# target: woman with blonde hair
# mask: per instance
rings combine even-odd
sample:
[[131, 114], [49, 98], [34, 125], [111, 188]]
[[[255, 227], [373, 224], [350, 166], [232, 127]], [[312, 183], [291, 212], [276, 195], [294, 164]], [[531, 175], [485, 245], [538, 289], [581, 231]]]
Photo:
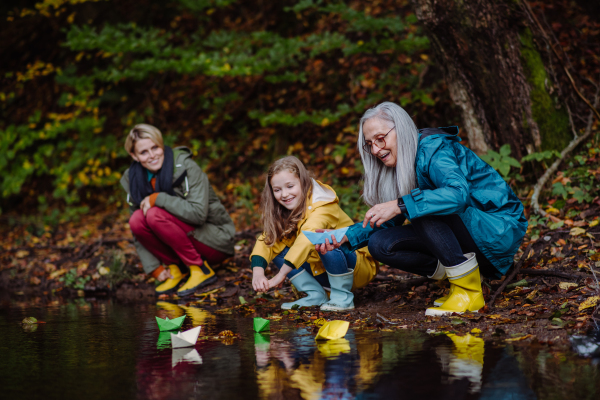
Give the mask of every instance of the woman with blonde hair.
[[[459, 143], [458, 127], [430, 128], [418, 130], [410, 117], [400, 106], [390, 102], [385, 102], [365, 112], [360, 121], [358, 147], [365, 170], [363, 199], [372, 208], [366, 212], [364, 221], [351, 227], [340, 243], [324, 244], [319, 249], [322, 253], [343, 246], [353, 249], [367, 245], [374, 258], [393, 267], [437, 280], [450, 279], [450, 294], [434, 302], [435, 307], [426, 309], [426, 315], [439, 315], [469, 311], [476, 312], [484, 306], [480, 274], [492, 278], [501, 277], [510, 266], [527, 229], [527, 223], [521, 202], [501, 176], [473, 152]], [[406, 219], [410, 220], [410, 225], [402, 225]]]
[[219, 264], [234, 253], [234, 240], [235, 228], [233, 222], [212, 188], [206, 175], [192, 158], [192, 152], [186, 147], [171, 148], [163, 144], [162, 134], [156, 127], [146, 124], [138, 124], [133, 127], [125, 141], [125, 150], [134, 158], [130, 168], [124, 172], [121, 183], [126, 192], [131, 214], [129, 224], [133, 234], [135, 246], [145, 272], [162, 282], [156, 289], [157, 294], [166, 294], [176, 292], [180, 296], [192, 295], [197, 289], [216, 281], [217, 277], [209, 264]]
[[[339, 206], [339, 200], [334, 190], [329, 186], [311, 178], [303, 163], [295, 157], [288, 156], [274, 162], [268, 170], [266, 182], [261, 197], [261, 220], [263, 227], [263, 233], [257, 241], [250, 258], [253, 271], [253, 288], [257, 291], [265, 291], [281, 284], [287, 276], [298, 291], [305, 292], [308, 296], [296, 301], [282, 304], [282, 309], [289, 309], [295, 306], [305, 307], [318, 306], [324, 311], [342, 311], [354, 308], [353, 296], [352, 290], [365, 286], [373, 279], [377, 272], [377, 264], [370, 255], [366, 246], [349, 251], [336, 250], [320, 256], [315, 247], [302, 232], [326, 229], [338, 229], [350, 226], [354, 223]], [[272, 260], [279, 269], [279, 273], [269, 280], [265, 276], [264, 269]], [[325, 290], [330, 288], [331, 293], [329, 301]]]

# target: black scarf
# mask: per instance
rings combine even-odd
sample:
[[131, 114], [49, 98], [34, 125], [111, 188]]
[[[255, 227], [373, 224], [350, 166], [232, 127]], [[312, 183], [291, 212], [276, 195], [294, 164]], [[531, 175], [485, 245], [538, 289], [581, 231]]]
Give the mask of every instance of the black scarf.
[[154, 191], [151, 184], [148, 180], [147, 170], [137, 161], [132, 162], [129, 171], [130, 196], [133, 204], [139, 206], [143, 199], [155, 192], [165, 192], [174, 196], [173, 185], [172, 178], [173, 180], [174, 162], [173, 151], [169, 146], [164, 146], [164, 160], [161, 168], [156, 175], [155, 189]]

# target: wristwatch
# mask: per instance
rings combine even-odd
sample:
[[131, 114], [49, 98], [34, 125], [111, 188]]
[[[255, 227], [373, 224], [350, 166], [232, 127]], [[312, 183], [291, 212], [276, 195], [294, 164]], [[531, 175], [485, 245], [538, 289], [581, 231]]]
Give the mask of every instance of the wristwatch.
[[407, 210], [406, 206], [401, 196], [400, 198], [399, 196], [398, 201], [398, 206], [400, 209], [402, 214], [406, 214]]

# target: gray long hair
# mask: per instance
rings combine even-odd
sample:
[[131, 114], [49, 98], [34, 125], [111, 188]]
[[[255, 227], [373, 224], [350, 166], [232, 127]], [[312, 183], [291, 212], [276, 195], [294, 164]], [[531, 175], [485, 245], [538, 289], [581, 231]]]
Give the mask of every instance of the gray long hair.
[[[396, 199], [407, 194], [416, 187], [415, 159], [418, 145], [418, 132], [416, 126], [411, 118], [404, 109], [392, 102], [383, 102], [375, 107], [367, 110], [362, 117], [360, 121], [358, 143], [358, 147], [365, 171], [363, 197], [364, 201], [371, 206]], [[397, 147], [396, 167], [392, 168], [386, 166], [376, 157], [362, 148], [365, 141], [363, 130], [364, 123], [371, 118], [377, 118], [388, 124], [389, 128], [395, 127]]]

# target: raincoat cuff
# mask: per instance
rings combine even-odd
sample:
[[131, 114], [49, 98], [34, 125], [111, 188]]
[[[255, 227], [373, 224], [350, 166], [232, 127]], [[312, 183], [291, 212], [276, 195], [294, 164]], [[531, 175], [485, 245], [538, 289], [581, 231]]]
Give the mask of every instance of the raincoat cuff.
[[255, 267], [260, 267], [264, 269], [268, 266], [268, 264], [267, 260], [260, 256], [256, 255], [255, 255], [251, 257], [251, 269], [253, 269]]
[[406, 208], [406, 216], [410, 219], [418, 217], [418, 213], [416, 205], [416, 201], [418, 201], [422, 198], [423, 194], [421, 192], [419, 188], [412, 190], [410, 194], [402, 196], [402, 199]]
[[289, 266], [294, 269], [297, 269], [297, 267], [292, 263], [288, 260], [284, 260], [284, 264]]

